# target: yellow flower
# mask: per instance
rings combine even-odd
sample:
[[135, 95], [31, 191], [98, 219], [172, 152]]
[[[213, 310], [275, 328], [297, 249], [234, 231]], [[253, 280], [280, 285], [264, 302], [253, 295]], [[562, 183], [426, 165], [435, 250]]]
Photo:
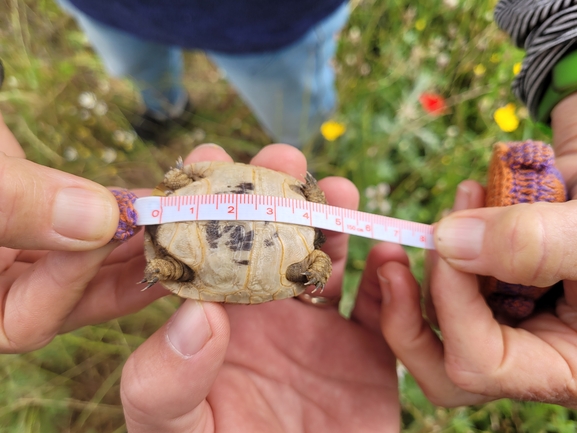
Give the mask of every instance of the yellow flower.
[[426, 20], [424, 19], [418, 19], [415, 23], [415, 28], [419, 31], [421, 31], [425, 29], [426, 25]]
[[518, 62], [514, 64], [513, 68], [513, 72], [515, 76], [519, 74], [521, 72], [522, 66], [521, 62]]
[[482, 64], [479, 64], [474, 67], [473, 71], [476, 76], [480, 76], [484, 75], [486, 71], [486, 67]]
[[341, 123], [334, 121], [327, 121], [322, 124], [320, 130], [322, 135], [326, 140], [331, 141], [335, 140], [345, 133], [346, 129], [345, 125]]
[[507, 105], [496, 110], [494, 114], [494, 119], [502, 131], [506, 132], [511, 132], [517, 129], [519, 125], [519, 119], [516, 114], [516, 106], [512, 103], [507, 104]]

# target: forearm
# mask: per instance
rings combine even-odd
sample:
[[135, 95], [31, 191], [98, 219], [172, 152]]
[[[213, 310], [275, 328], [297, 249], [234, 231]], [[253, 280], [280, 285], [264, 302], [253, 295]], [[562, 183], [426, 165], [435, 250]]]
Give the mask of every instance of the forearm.
[[[567, 5], [567, 1], [559, 0], [542, 1], [534, 0], [500, 0], [495, 9], [495, 18], [499, 27], [509, 34], [516, 45], [526, 50], [526, 54], [521, 71], [513, 83], [513, 91], [520, 100], [526, 104], [533, 118], [538, 119], [539, 106], [543, 96], [550, 82], [552, 69], [566, 54], [574, 49], [577, 41], [577, 5]], [[546, 112], [539, 120], [547, 122], [550, 113]]]

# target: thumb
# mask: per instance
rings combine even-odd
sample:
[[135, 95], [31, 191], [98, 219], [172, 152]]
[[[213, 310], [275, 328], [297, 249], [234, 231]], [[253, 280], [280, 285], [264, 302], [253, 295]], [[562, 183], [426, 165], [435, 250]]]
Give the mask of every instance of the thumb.
[[22, 249], [81, 250], [93, 249], [104, 245], [112, 238], [118, 225], [119, 217], [118, 205], [112, 193], [102, 186], [94, 182], [53, 169], [42, 166], [18, 157], [12, 157], [0, 152], [0, 246]]
[[545, 287], [553, 284], [562, 279], [577, 280], [577, 250], [569, 240], [577, 238], [577, 200], [563, 203], [545, 203], [521, 204], [505, 207], [473, 209], [456, 212], [442, 219], [436, 226], [434, 236], [437, 252], [454, 268], [464, 272], [482, 275], [490, 275], [504, 282]]
[[214, 431], [215, 424], [212, 412], [206, 398], [223, 362], [229, 339], [229, 322], [222, 305], [186, 300], [169, 322], [154, 334], [131, 355], [123, 369], [121, 384], [121, 395], [128, 431], [141, 433], [152, 432], [172, 433]]

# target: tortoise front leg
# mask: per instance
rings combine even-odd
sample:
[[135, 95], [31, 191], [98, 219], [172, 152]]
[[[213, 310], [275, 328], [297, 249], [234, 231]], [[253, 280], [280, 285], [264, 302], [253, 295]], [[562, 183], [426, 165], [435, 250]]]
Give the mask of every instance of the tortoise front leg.
[[328, 204], [324, 192], [320, 188], [315, 178], [311, 174], [307, 172], [305, 179], [306, 183], [302, 186], [302, 190], [303, 194], [307, 200], [313, 202], [323, 204]]
[[164, 186], [168, 189], [174, 191], [184, 187], [195, 181], [199, 180], [205, 177], [202, 173], [194, 171], [193, 165], [184, 166], [183, 159], [179, 157], [174, 168], [171, 168], [165, 175], [163, 182]]
[[289, 266], [286, 273], [286, 278], [290, 281], [303, 283], [305, 286], [310, 285], [315, 285], [313, 292], [320, 289], [321, 293], [332, 271], [332, 267], [331, 260], [328, 255], [319, 249], [316, 249], [311, 252], [307, 258], [302, 261]]

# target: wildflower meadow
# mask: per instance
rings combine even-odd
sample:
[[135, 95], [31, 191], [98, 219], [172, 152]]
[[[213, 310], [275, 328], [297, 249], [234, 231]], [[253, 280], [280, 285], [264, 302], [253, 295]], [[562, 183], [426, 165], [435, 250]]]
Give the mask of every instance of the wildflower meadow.
[[[345, 176], [354, 182], [361, 194], [360, 210], [431, 224], [450, 209], [458, 183], [468, 178], [484, 182], [491, 149], [494, 142], [532, 138], [547, 141], [551, 139], [530, 120], [527, 111], [511, 93], [510, 85], [520, 70], [523, 52], [513, 46], [493, 21], [494, 0], [432, 0], [428, 2], [373, 0], [351, 0], [351, 18], [339, 38], [338, 55], [334, 62], [340, 103], [332, 118], [321, 127], [318, 139], [303, 149], [316, 176]], [[61, 11], [52, 0], [8, 0], [0, 4], [0, 56], [6, 68], [6, 80], [0, 94], [0, 112], [32, 161], [80, 175], [108, 186], [153, 187], [176, 159], [200, 143], [214, 142], [224, 147], [236, 160], [246, 161], [270, 140], [220, 72], [199, 52], [186, 53], [186, 85], [196, 110], [191, 128], [176, 131], [165, 146], [158, 147], [139, 141], [126, 120], [141, 107], [131, 83], [109, 77], [75, 22]], [[119, 397], [119, 384], [123, 363], [134, 349], [165, 322], [180, 303], [168, 296], [134, 315], [61, 335], [43, 349], [20, 355], [0, 355], [0, 432], [126, 432]], [[575, 432], [575, 413], [560, 406], [502, 400], [480, 406], [449, 409], [436, 407], [425, 398], [410, 375], [400, 364], [403, 432], [521, 432]], [[355, 237], [351, 239], [346, 281], [348, 295], [343, 310], [349, 310], [371, 241]], [[417, 279], [423, 278], [423, 250], [408, 248]]]

